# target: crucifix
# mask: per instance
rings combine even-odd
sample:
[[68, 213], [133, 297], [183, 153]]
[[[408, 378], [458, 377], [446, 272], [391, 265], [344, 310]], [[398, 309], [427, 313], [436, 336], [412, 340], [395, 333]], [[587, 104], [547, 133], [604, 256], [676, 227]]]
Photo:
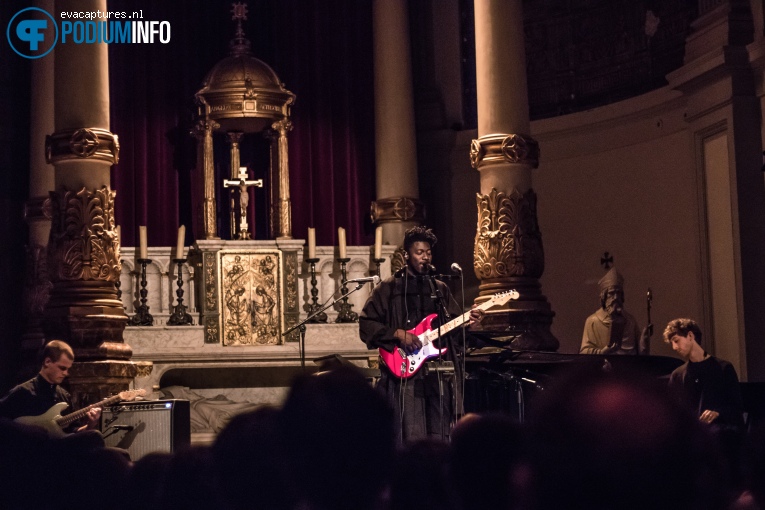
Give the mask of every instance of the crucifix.
[[[231, 227], [232, 239], [243, 240], [251, 239], [247, 219], [247, 209], [249, 201], [248, 187], [263, 187], [263, 179], [248, 180], [248, 172], [247, 167], [239, 167], [238, 179], [224, 179], [223, 184], [224, 188], [232, 187], [231, 214]], [[236, 226], [235, 202], [233, 196], [238, 187], [239, 217], [239, 224], [238, 233]]]

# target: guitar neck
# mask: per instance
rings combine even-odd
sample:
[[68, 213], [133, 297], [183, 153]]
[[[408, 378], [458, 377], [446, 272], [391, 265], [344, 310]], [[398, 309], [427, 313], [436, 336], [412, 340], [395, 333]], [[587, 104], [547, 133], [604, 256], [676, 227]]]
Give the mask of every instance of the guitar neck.
[[[424, 346], [436, 340], [440, 337], [463, 325], [469, 321], [470, 311], [464, 313], [441, 326], [437, 330], [433, 330], [426, 333], [424, 338], [422, 341]], [[478, 306], [478, 309], [486, 310], [494, 305], [494, 301], [490, 300]]]
[[115, 395], [74, 412], [56, 419], [56, 423], [63, 428], [85, 416], [92, 408], [108, 406], [122, 400], [120, 395]]

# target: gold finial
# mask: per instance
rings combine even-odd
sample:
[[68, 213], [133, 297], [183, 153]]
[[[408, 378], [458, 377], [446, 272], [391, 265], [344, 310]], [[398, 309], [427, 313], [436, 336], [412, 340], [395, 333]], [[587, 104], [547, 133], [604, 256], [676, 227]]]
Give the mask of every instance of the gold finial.
[[242, 20], [247, 21], [247, 5], [244, 3], [238, 2], [232, 4], [232, 20]]
[[230, 40], [231, 55], [244, 55], [249, 53], [250, 49], [250, 42], [246, 38], [242, 25], [242, 21], [246, 21], [248, 11], [247, 4], [240, 2], [232, 3], [232, 19], [237, 23], [234, 39]]

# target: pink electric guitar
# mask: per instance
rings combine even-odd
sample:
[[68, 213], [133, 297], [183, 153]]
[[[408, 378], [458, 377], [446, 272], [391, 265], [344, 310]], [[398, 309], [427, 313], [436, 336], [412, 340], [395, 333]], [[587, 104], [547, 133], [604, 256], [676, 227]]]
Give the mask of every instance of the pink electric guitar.
[[[403, 379], [410, 378], [415, 375], [424, 362], [446, 352], [447, 348], [439, 349], [433, 343], [441, 335], [445, 335], [454, 329], [469, 324], [470, 310], [456, 318], [443, 325], [437, 330], [430, 329], [432, 321], [437, 318], [436, 314], [429, 315], [425, 318], [414, 328], [408, 331], [420, 339], [422, 346], [418, 351], [407, 356], [403, 348], [397, 347], [391, 352], [380, 348], [379, 353], [383, 362], [394, 375]], [[511, 300], [519, 299], [519, 293], [515, 290], [511, 290], [496, 294], [489, 300], [476, 307], [485, 311], [494, 306], [500, 306]]]

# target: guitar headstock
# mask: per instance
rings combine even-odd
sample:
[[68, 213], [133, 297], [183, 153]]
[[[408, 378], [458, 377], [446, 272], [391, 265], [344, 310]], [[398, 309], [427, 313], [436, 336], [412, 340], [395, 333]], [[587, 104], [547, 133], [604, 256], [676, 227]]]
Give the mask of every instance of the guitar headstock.
[[139, 389], [137, 390], [122, 391], [118, 394], [121, 400], [126, 401], [131, 401], [138, 397], [145, 396], [147, 391], [144, 389]]
[[491, 305], [489, 306], [501, 306], [505, 304], [511, 300], [516, 300], [520, 297], [518, 292], [514, 289], [510, 290], [493, 295], [489, 302]]

